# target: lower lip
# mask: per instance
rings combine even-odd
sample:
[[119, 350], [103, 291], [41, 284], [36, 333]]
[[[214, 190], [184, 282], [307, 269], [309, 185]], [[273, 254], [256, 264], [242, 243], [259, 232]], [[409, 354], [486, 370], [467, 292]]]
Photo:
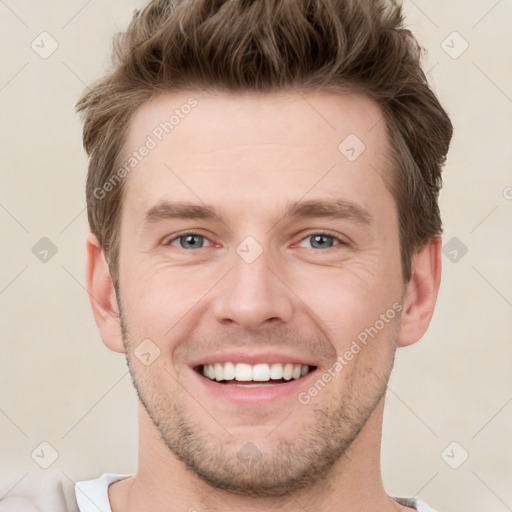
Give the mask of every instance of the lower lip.
[[291, 396], [297, 397], [300, 391], [304, 389], [304, 385], [316, 371], [316, 369], [311, 371], [303, 377], [283, 383], [258, 387], [250, 387], [238, 386], [231, 384], [223, 384], [209, 379], [192, 370], [202, 386], [209, 392], [221, 399], [240, 404], [253, 404], [270, 403], [278, 401]]

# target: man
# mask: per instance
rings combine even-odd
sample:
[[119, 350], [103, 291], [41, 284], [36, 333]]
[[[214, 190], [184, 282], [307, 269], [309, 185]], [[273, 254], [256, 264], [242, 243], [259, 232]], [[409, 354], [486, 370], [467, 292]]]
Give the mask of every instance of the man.
[[125, 353], [139, 401], [139, 463], [136, 475], [110, 474], [76, 484], [75, 495], [80, 512], [191, 511], [360, 511], [433, 510], [419, 499], [387, 496], [380, 475], [380, 449], [385, 392], [397, 348], [417, 342], [429, 327], [440, 283], [441, 222], [437, 200], [452, 130], [450, 121], [429, 87], [419, 64], [419, 46], [404, 26], [400, 6], [387, 0], [224, 0], [156, 0], [135, 15], [127, 32], [116, 38], [114, 70], [87, 91], [77, 105], [84, 118], [84, 144], [90, 158], [86, 195], [91, 233], [87, 240], [87, 288], [102, 340], [112, 350]]

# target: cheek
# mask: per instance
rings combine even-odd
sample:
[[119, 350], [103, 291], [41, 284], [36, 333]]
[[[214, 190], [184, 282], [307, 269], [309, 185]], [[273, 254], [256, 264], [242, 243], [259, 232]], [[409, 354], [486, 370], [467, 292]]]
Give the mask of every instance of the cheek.
[[203, 309], [206, 302], [204, 298], [218, 279], [218, 271], [211, 270], [199, 272], [197, 268], [178, 267], [172, 268], [167, 262], [155, 261], [150, 263], [142, 261], [138, 262], [134, 261], [130, 268], [126, 267], [121, 279], [122, 287], [121, 292], [123, 304], [123, 312], [127, 318], [131, 334], [140, 337], [154, 338], [156, 343], [162, 343], [162, 340], [176, 337], [185, 328], [190, 328], [190, 318]]
[[362, 348], [373, 339], [390, 339], [399, 304], [401, 288], [397, 275], [380, 263], [381, 259], [376, 253], [372, 263], [368, 260], [350, 264], [337, 268], [329, 268], [311, 267], [308, 272], [299, 273], [292, 281], [292, 275], [288, 274], [290, 286], [301, 300], [299, 307], [303, 309], [303, 314], [309, 317], [331, 342], [339, 355], [349, 349], [355, 340]]
[[355, 255], [338, 264], [329, 266], [311, 265], [293, 268], [283, 273], [283, 278], [300, 299], [316, 313], [324, 315], [335, 325], [344, 320], [351, 319], [357, 324], [364, 320], [368, 321], [393, 304], [400, 296], [400, 284], [398, 272], [398, 262], [386, 262], [383, 251], [378, 250], [368, 251], [362, 256]]

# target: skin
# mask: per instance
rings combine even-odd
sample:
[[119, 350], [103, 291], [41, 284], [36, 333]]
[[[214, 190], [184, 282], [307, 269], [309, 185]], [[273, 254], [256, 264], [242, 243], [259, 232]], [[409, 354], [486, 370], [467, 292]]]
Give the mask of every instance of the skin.
[[[127, 177], [121, 217], [118, 303], [102, 249], [94, 234], [88, 237], [87, 285], [95, 318], [105, 345], [116, 352], [125, 353], [139, 397], [139, 464], [137, 474], [108, 487], [113, 512], [158, 511], [255, 511], [404, 510], [383, 489], [380, 471], [380, 451], [384, 397], [396, 349], [417, 342], [428, 328], [438, 293], [441, 269], [441, 239], [437, 237], [414, 256], [411, 281], [402, 281], [396, 205], [383, 180], [390, 175], [386, 159], [387, 135], [379, 108], [364, 96], [285, 92], [262, 95], [194, 94], [183, 92], [162, 95], [141, 106], [130, 121], [126, 152], [135, 151], [158, 124], [193, 95], [199, 104]], [[317, 366], [319, 376], [350, 348], [352, 341], [397, 302], [404, 308], [306, 405], [299, 403], [295, 392], [263, 407], [215, 399], [200, 383], [190, 364], [205, 355], [224, 350], [260, 351], [264, 348], [299, 355]], [[288, 201], [347, 199], [367, 210], [373, 219], [370, 226], [347, 219], [282, 217]], [[146, 225], [145, 213], [162, 200], [191, 202], [213, 206], [223, 219], [168, 219]], [[337, 148], [348, 134], [356, 134], [367, 149], [352, 163]], [[149, 338], [161, 354], [147, 367], [133, 355], [139, 342]], [[249, 264], [235, 250], [247, 236], [252, 236], [264, 252]], [[249, 465], [236, 456], [248, 441], [257, 447], [259, 455]], [[200, 235], [189, 249], [178, 236], [186, 232]], [[312, 236], [327, 230], [333, 235], [319, 248]], [[307, 392], [312, 380], [298, 388]]]

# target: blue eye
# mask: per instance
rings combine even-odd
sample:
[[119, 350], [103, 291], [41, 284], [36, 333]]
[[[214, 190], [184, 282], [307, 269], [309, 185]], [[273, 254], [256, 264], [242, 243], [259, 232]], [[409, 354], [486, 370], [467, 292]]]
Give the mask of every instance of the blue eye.
[[306, 236], [308, 237], [303, 238], [301, 242], [305, 240], [311, 239], [311, 244], [312, 248], [317, 249], [321, 249], [330, 248], [335, 245], [339, 245], [345, 243], [337, 237], [324, 233], [316, 233]]
[[188, 233], [190, 234], [185, 234], [177, 237], [173, 240], [169, 241], [167, 245], [176, 246], [175, 243], [177, 240], [179, 243], [179, 247], [186, 249], [193, 249], [202, 248], [204, 245], [204, 241], [207, 240], [204, 236], [192, 233]]
[[[193, 249], [197, 249], [205, 247], [205, 241], [211, 246], [211, 242], [204, 236], [194, 233], [186, 233], [169, 241], [165, 245], [177, 247], [188, 250]], [[302, 243], [306, 240], [311, 239], [310, 248], [317, 249], [329, 249], [336, 245], [346, 245], [344, 241], [339, 238], [327, 233], [314, 233], [303, 238], [300, 243]]]

